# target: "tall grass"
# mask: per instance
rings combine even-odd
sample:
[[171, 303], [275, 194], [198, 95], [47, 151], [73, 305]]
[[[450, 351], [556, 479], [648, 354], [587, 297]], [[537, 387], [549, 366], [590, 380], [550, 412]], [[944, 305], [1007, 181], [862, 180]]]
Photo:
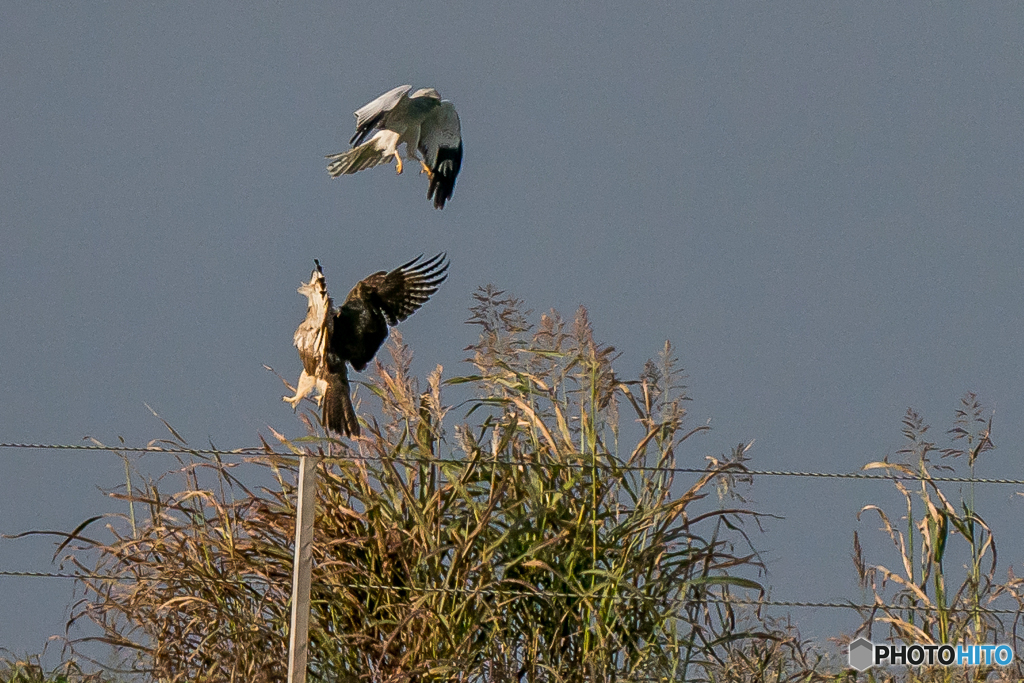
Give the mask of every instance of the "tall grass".
[[[1024, 681], [1023, 667], [873, 669], [859, 675], [807, 645], [789, 622], [772, 620], [758, 610], [760, 562], [746, 534], [759, 517], [736, 491], [745, 480], [746, 445], [721, 458], [706, 458], [700, 475], [677, 481], [672, 467], [698, 465], [689, 442], [708, 428], [690, 421], [681, 373], [670, 344], [632, 380], [617, 374], [615, 349], [596, 342], [584, 309], [568, 321], [551, 311], [533, 325], [521, 302], [491, 288], [479, 291], [469, 320], [481, 333], [468, 350], [471, 373], [445, 379], [440, 365], [421, 382], [411, 374], [411, 352], [396, 334], [366, 385], [371, 397], [362, 405], [363, 437], [353, 441], [336, 441], [319, 431], [313, 407], [300, 414], [309, 436], [291, 440], [275, 432], [263, 455], [232, 463], [194, 453], [161, 478], [133, 475], [115, 495], [128, 503], [128, 515], [108, 518], [103, 541], [87, 520], [68, 536], [71, 563], [84, 572], [85, 597], [73, 607], [71, 624], [88, 620], [100, 626], [95, 640], [114, 646], [129, 672], [162, 681], [276, 681], [285, 678], [298, 455], [314, 456], [318, 473], [309, 673], [317, 681], [457, 681], [461, 682], [704, 681], [743, 683], [814, 681]], [[893, 481], [903, 504], [896, 511], [865, 504], [895, 550], [896, 564], [870, 563], [855, 533], [854, 560], [863, 587], [873, 601], [859, 632], [878, 642], [1009, 643], [1021, 652], [1022, 579], [996, 577], [995, 536], [978, 511], [972, 487], [953, 495], [934, 473], [964, 468], [973, 476], [978, 459], [992, 450], [991, 420], [971, 393], [961, 401], [944, 447], [929, 441], [929, 428], [917, 412], [907, 411], [901, 460], [870, 463], [866, 468], [919, 478], [917, 482]], [[10, 680], [37, 680], [42, 670], [22, 665], [5, 670]], [[172, 429], [166, 445], [188, 449], [184, 439]]]
[[98, 672], [87, 673], [74, 661], [65, 661], [53, 668], [48, 670], [42, 663], [42, 656], [11, 657], [5, 656], [0, 656], [0, 682], [5, 683], [102, 683], [108, 679]]
[[[362, 411], [364, 437], [348, 443], [329, 439], [303, 414], [310, 436], [292, 441], [277, 433], [278, 445], [242, 466], [269, 474], [266, 487], [246, 487], [235, 474], [234, 465], [197, 456], [181, 461], [179, 483], [149, 478], [116, 495], [132, 502], [138, 519], [110, 518], [104, 541], [79, 536], [73, 562], [84, 571], [115, 578], [83, 580], [88, 594], [73, 610], [72, 621], [90, 620], [100, 627], [99, 640], [133, 654], [129, 668], [163, 681], [264, 681], [284, 679], [295, 508], [296, 459], [268, 454], [275, 449], [319, 458], [309, 668], [312, 679], [326, 681], [616, 681], [716, 679], [751, 641], [785, 643], [785, 634], [730, 603], [735, 591], [758, 597], [758, 560], [743, 531], [755, 514], [728, 493], [743, 470], [744, 446], [727, 458], [708, 460], [704, 474], [679, 482], [666, 467], [698, 465], [686, 443], [708, 427], [689, 424], [680, 373], [670, 345], [633, 380], [623, 380], [614, 369], [615, 350], [596, 342], [584, 309], [568, 322], [552, 311], [532, 327], [520, 301], [488, 288], [478, 292], [470, 321], [481, 331], [478, 342], [468, 348], [473, 374], [443, 380], [440, 365], [426, 377], [423, 388], [410, 372], [411, 353], [397, 334], [388, 346], [391, 363], [378, 362], [368, 387], [379, 404], [378, 416]], [[445, 401], [449, 391], [469, 397], [455, 407]], [[174, 432], [170, 443], [188, 447]]]
[[[993, 449], [991, 420], [973, 392], [966, 394], [955, 412], [953, 425], [946, 433], [949, 442], [943, 447], [929, 439], [929, 427], [919, 413], [909, 409], [902, 423], [906, 445], [897, 452], [903, 460], [871, 462], [864, 469], [885, 471], [897, 476], [921, 478], [916, 484], [893, 480], [902, 500], [901, 519], [877, 505], [865, 505], [860, 514], [874, 515], [896, 552], [897, 565], [869, 564], [856, 531], [854, 535], [854, 561], [862, 588], [874, 599], [875, 607], [863, 613], [865, 620], [858, 632], [870, 638], [906, 643], [992, 644], [1009, 642], [1019, 654], [1022, 650], [1018, 628], [1024, 596], [1011, 570], [1008, 581], [1001, 582], [996, 575], [996, 546], [994, 533], [976, 508], [973, 483], [956, 495], [947, 492], [950, 486], [933, 478], [951, 473], [974, 477], [977, 459]], [[1024, 669], [1019, 658], [1010, 667], [914, 668], [903, 674], [878, 674], [877, 680], [918, 682], [943, 681], [1024, 680]], [[993, 609], [1009, 609], [1010, 615], [992, 613]], [[967, 473], [956, 468], [966, 461]]]

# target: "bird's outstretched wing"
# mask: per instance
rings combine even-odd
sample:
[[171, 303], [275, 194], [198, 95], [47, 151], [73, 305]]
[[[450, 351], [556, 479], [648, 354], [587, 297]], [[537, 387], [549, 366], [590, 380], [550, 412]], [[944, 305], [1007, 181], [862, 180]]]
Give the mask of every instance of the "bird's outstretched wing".
[[383, 130], [378, 132], [369, 140], [345, 152], [325, 156], [330, 161], [327, 168], [329, 174], [333, 177], [337, 177], [342, 174], [352, 174], [390, 161], [393, 155], [386, 151], [397, 144], [399, 134], [388, 130]]
[[374, 129], [383, 128], [384, 120], [388, 114], [398, 105], [411, 89], [411, 85], [403, 85], [391, 90], [365, 105], [354, 112], [356, 119], [356, 132], [349, 141], [353, 146], [361, 144]]
[[389, 326], [393, 326], [409, 317], [429, 299], [446, 279], [448, 264], [445, 253], [441, 253], [421, 263], [422, 255], [389, 272], [380, 271], [366, 278], [356, 286], [349, 295], [350, 300], [354, 295], [366, 298], [383, 313]]
[[463, 152], [460, 121], [457, 112], [450, 101], [442, 101], [440, 105], [430, 113], [421, 126], [421, 134], [418, 149], [430, 171], [427, 198], [433, 200], [435, 208], [442, 209], [447, 201], [452, 196], [456, 179], [461, 167]]

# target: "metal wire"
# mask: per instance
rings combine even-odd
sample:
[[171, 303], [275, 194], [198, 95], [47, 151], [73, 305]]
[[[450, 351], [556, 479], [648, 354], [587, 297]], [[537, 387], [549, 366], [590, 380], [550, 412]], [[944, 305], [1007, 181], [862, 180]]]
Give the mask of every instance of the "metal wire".
[[[18, 449], [72, 451], [126, 452], [146, 454], [190, 454], [200, 456], [272, 456], [295, 459], [297, 454], [269, 451], [264, 447], [249, 447], [229, 450], [158, 446], [112, 446], [89, 444], [58, 444], [0, 443], [0, 449]], [[717, 473], [744, 476], [779, 476], [860, 480], [915, 481], [927, 480], [937, 482], [1024, 485], [1024, 480], [959, 477], [931, 477], [875, 474], [765, 470], [753, 470], [726, 464]], [[884, 610], [939, 611], [937, 607], [907, 605], [859, 604], [848, 602], [828, 602], [727, 599], [707, 597], [705, 601], [758, 606], [869, 610]], [[333, 584], [341, 587], [366, 590], [414, 590], [422, 592], [479, 593], [513, 597], [537, 597], [580, 598], [580, 595], [547, 591], [517, 591], [501, 589], [470, 589], [435, 587], [415, 588], [367, 584]], [[67, 573], [16, 571], [0, 571], [0, 577], [18, 577], [108, 581], [159, 581], [163, 579], [80, 573]], [[607, 468], [622, 471], [643, 471], [673, 473], [708, 474], [715, 469], [629, 465]], [[586, 469], [594, 466], [581, 463], [561, 463], [557, 465], [530, 461], [492, 460], [482, 464], [538, 467], [565, 466]], [[453, 458], [419, 458], [405, 461], [409, 463], [464, 464], [465, 460]], [[332, 456], [332, 460], [345, 459], [383, 461], [386, 457], [351, 453], [342, 458]], [[231, 583], [260, 581], [266, 583], [267, 579], [248, 576], [237, 579], [212, 579], [218, 582]], [[989, 614], [1019, 614], [1017, 610], [980, 608], [969, 610]], [[633, 598], [614, 596], [613, 600], [643, 599], [643, 596]], [[951, 611], [970, 611], [956, 608]], [[401, 462], [401, 458], [390, 459]]]
[[[49, 444], [27, 443], [0, 443], [0, 448], [9, 449], [60, 450], [87, 451], [157, 453], [172, 454], [221, 455], [256, 455], [275, 454], [267, 451], [265, 447], [248, 447], [230, 450], [189, 448], [183, 447], [179, 448], [160, 446], [112, 446], [92, 444]], [[275, 453], [279, 455], [295, 456], [290, 453]]]
[[[588, 597], [598, 601], [608, 599], [619, 602], [627, 602], [636, 600], [655, 599], [645, 596], [588, 596], [579, 594], [540, 590], [533, 591], [496, 588], [492, 589], [440, 587], [415, 587], [380, 584], [345, 583], [325, 583], [326, 586], [365, 590], [410, 591], [424, 593], [477, 594], [511, 597], [551, 597], [567, 599], [578, 599]], [[849, 602], [791, 601], [761, 599], [757, 600], [738, 597], [723, 598], [712, 596], [703, 596], [699, 600], [712, 603], [757, 606], [812, 608], [897, 611], [906, 610], [921, 612], [938, 612], [940, 608], [932, 606], [910, 605], [863, 604]], [[122, 582], [167, 581], [157, 577], [131, 577], [86, 573], [61, 573], [0, 570], [0, 577], [49, 578]], [[1019, 614], [1021, 610], [963, 607], [946, 608], [952, 612], [995, 614]], [[243, 576], [235, 579], [206, 577], [201, 581], [233, 584], [258, 582], [270, 584], [269, 580], [261, 577]]]
[[[924, 480], [940, 483], [1006, 484], [1024, 486], [1024, 479], [895, 475], [856, 473], [768, 470], [754, 470], [726, 463], [720, 470], [701, 468], [649, 466], [636, 465], [606, 466], [619, 471], [641, 471], [671, 473], [705, 474], [713, 472], [743, 476], [769, 476], [918, 482]], [[229, 450], [163, 447], [102, 446], [87, 444], [56, 444], [0, 443], [0, 449], [16, 449], [124, 452], [151, 454], [190, 454], [204, 456], [273, 456], [285, 458], [297, 458], [297, 453], [269, 451], [262, 447], [249, 447]], [[567, 467], [583, 469], [591, 469], [593, 465], [581, 463], [560, 463], [556, 465], [532, 461], [502, 460], [488, 460], [484, 464], [524, 467]], [[466, 464], [467, 460], [454, 458], [421, 458], [413, 459], [391, 458], [392, 461], [413, 463]], [[384, 456], [349, 453], [343, 457], [331, 456], [331, 460], [350, 460], [384, 461]]]

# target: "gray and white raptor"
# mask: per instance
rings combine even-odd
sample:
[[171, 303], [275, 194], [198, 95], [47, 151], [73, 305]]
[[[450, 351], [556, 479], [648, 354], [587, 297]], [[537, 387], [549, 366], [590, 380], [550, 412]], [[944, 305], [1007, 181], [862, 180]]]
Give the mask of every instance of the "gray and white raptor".
[[[353, 173], [395, 160], [397, 173], [401, 174], [403, 169], [402, 158], [418, 161], [429, 179], [427, 198], [432, 201], [435, 208], [441, 209], [452, 196], [456, 179], [461, 168], [463, 149], [460, 120], [453, 104], [441, 98], [434, 88], [424, 88], [408, 94], [412, 86], [403, 85], [382, 95], [356, 111], [356, 132], [349, 141], [353, 148], [345, 152], [327, 155], [329, 162], [327, 169], [332, 177]], [[404, 152], [400, 154], [399, 147], [404, 144]]]

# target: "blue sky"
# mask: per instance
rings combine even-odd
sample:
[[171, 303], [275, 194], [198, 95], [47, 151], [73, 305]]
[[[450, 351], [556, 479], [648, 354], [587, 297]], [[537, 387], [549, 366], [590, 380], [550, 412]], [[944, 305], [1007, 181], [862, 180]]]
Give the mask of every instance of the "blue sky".
[[[619, 373], [632, 376], [670, 338], [689, 377], [693, 423], [712, 419], [713, 432], [690, 445], [684, 466], [752, 439], [755, 468], [851, 472], [900, 448], [900, 418], [914, 405], [941, 433], [964, 392], [973, 389], [994, 413], [996, 451], [981, 463], [981, 475], [1020, 478], [1024, 396], [1021, 202], [1024, 194], [1023, 10], [1016, 2], [951, 7], [882, 3], [681, 3], [554, 5], [539, 2], [487, 7], [478, 3], [212, 4], [7, 4], [0, 17], [0, 442], [78, 443], [85, 436], [141, 444], [166, 434], [148, 404], [195, 445], [252, 446], [269, 425], [292, 435], [301, 431], [266, 363], [290, 378], [300, 370], [290, 338], [305, 309], [295, 289], [319, 257], [336, 296], [370, 272], [443, 250], [451, 255], [451, 277], [436, 297], [401, 327], [422, 375], [439, 363], [458, 373], [475, 331], [464, 324], [475, 287], [492, 283], [521, 297], [535, 310], [588, 308], [599, 339], [620, 349]], [[751, 494], [759, 509], [779, 516], [755, 542], [764, 551], [774, 598], [797, 600], [859, 599], [849, 555], [853, 530], [878, 538], [877, 523], [855, 520], [863, 504], [892, 501], [885, 485], [759, 479]], [[383, 168], [336, 180], [327, 177], [323, 155], [344, 149], [353, 129], [352, 110], [402, 83], [435, 87], [460, 110], [467, 153], [453, 199], [443, 212], [430, 208], [424, 177]], [[111, 456], [4, 450], [0, 494], [0, 533], [73, 526], [114, 507], [97, 489], [121, 482], [121, 463]], [[37, 652], [48, 635], [62, 632], [72, 585], [47, 580], [0, 578], [0, 647]], [[1016, 527], [1024, 502], [1010, 486], [985, 488], [980, 510], [996, 527], [1002, 569], [1023, 559]], [[0, 540], [0, 569], [47, 570], [54, 545], [45, 540]], [[851, 614], [800, 610], [793, 615], [806, 634], [822, 640], [857, 624]]]

